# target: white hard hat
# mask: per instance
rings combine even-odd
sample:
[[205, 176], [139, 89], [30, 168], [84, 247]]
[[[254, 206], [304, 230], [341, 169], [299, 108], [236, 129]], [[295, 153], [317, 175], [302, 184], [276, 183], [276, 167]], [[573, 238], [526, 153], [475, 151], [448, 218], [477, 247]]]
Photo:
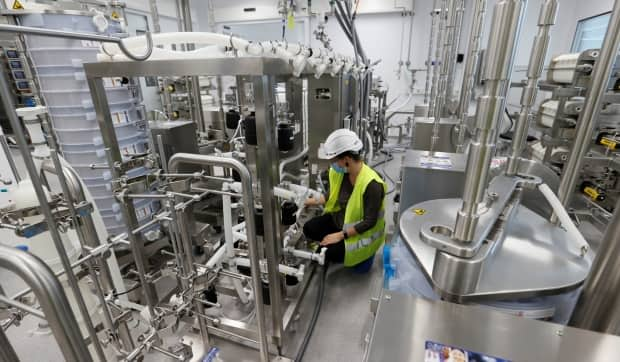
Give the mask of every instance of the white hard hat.
[[329, 135], [324, 143], [320, 145], [318, 152], [318, 157], [321, 159], [331, 159], [347, 151], [356, 152], [360, 152], [363, 147], [363, 143], [355, 133], [348, 129], [339, 129], [334, 131]]

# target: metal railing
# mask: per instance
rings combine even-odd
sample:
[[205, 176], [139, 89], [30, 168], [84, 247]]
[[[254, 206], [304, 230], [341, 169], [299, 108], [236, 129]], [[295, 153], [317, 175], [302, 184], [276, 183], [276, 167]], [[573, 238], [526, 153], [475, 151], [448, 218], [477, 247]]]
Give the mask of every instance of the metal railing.
[[[84, 362], [92, 361], [92, 358], [82, 337], [79, 326], [61, 284], [49, 267], [37, 257], [21, 250], [0, 244], [0, 268], [6, 269], [15, 273], [31, 287], [39, 303], [51, 330], [66, 360]], [[0, 361], [19, 361], [12, 348], [2, 344]], [[0, 337], [6, 339], [3, 333]]]

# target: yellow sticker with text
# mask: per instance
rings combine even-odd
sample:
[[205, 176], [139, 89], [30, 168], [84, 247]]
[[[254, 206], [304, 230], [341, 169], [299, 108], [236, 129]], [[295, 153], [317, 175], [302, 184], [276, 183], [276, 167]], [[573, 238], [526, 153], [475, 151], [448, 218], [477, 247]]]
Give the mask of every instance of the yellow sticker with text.
[[413, 211], [416, 215], [421, 216], [425, 214], [427, 210], [419, 208], [414, 208]]
[[22, 4], [17, 0], [16, 0], [13, 2], [12, 9], [15, 10], [23, 10], [24, 8]]
[[113, 11], [111, 14], [111, 18], [117, 20], [118, 20], [120, 16], [119, 15], [116, 11]]

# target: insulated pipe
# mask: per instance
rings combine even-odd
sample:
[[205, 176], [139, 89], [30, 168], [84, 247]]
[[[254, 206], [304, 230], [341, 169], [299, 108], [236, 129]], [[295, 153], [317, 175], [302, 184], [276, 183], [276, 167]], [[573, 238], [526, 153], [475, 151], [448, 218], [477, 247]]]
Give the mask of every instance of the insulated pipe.
[[484, 21], [487, 3], [487, 0], [476, 0], [469, 39], [468, 50], [468, 55], [465, 66], [457, 114], [459, 121], [459, 129], [457, 147], [457, 152], [463, 152], [466, 130], [465, 124], [466, 124], [471, 96], [474, 88], [474, 78], [475, 68], [478, 63], [478, 59], [480, 52], [480, 42], [482, 37]]
[[81, 334], [80, 329], [67, 298], [63, 291], [63, 287], [48, 266], [35, 256], [21, 250], [0, 244], [0, 267], [12, 271], [28, 284], [32, 289], [43, 311], [55, 338], [59, 345], [64, 357], [67, 361], [84, 362], [93, 361]]
[[458, 212], [452, 238], [464, 242], [472, 242], [479, 218], [478, 209], [486, 191], [490, 167], [496, 144], [499, 120], [503, 114], [505, 106], [505, 99], [509, 86], [515, 51], [517, 46], [525, 0], [501, 0], [495, 5], [490, 36], [487, 47], [488, 51], [486, 65], [484, 70], [485, 86], [485, 95], [478, 98], [476, 114], [476, 132], [471, 144], [467, 162], [462, 206]]
[[620, 288], [620, 260], [618, 256], [620, 252], [620, 200], [616, 204], [613, 217], [610, 221], [594, 260], [589, 275], [586, 280], [579, 298], [568, 325], [574, 327], [581, 328], [603, 333], [618, 335], [620, 331], [620, 293], [617, 292]]
[[512, 152], [508, 160], [508, 165], [506, 170], [506, 174], [513, 177], [518, 171], [520, 157], [525, 147], [531, 118], [531, 111], [536, 99], [538, 85], [538, 81], [542, 73], [550, 39], [549, 32], [551, 27], [555, 22], [558, 6], [558, 0], [545, 0], [541, 5], [538, 23], [538, 32], [534, 40], [530, 57], [527, 74], [527, 82], [522, 91], [521, 100], [521, 108], [518, 120], [515, 125], [514, 134], [512, 142]]
[[[599, 57], [595, 63], [591, 76], [591, 82], [586, 93], [583, 109], [579, 115], [575, 136], [568, 161], [563, 168], [563, 172], [558, 191], [558, 197], [564, 206], [568, 206], [580, 175], [586, 155], [590, 147], [594, 130], [603, 102], [612, 68], [615, 62], [620, 42], [620, 1], [615, 1], [612, 13]], [[552, 215], [551, 221], [557, 221], [557, 217]]]
[[[169, 163], [169, 170], [172, 172], [178, 172], [180, 164], [192, 164], [204, 166], [217, 166], [231, 168], [238, 172], [242, 180], [243, 192], [246, 198], [244, 205], [245, 222], [247, 229], [247, 234], [252, 282], [253, 288], [255, 295], [255, 300], [262, 301], [262, 284], [260, 268], [260, 261], [256, 236], [256, 227], [254, 217], [255, 212], [253, 202], [252, 178], [250, 173], [246, 166], [238, 160], [204, 155], [181, 153], [177, 153], [170, 158]], [[261, 362], [269, 362], [269, 357], [265, 316], [264, 304], [257, 301], [256, 306], [257, 324], [258, 328], [257, 332]]]

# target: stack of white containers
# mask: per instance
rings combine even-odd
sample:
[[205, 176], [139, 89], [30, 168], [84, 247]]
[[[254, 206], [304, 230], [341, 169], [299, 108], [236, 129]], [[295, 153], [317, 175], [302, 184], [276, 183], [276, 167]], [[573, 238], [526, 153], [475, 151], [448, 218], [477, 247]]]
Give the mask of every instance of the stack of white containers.
[[[107, 165], [102, 138], [96, 119], [95, 111], [82, 64], [88, 62], [95, 62], [101, 45], [97, 42], [37, 36], [28, 36], [26, 40], [29, 53], [39, 80], [40, 90], [52, 120], [52, 124], [64, 157], [76, 170], [91, 192], [100, 211], [109, 234], [114, 235], [127, 231], [120, 212], [120, 208], [111, 191], [111, 171], [105, 168], [91, 168], [92, 164]], [[135, 90], [122, 83], [120, 79], [104, 79], [110, 109], [121, 151], [126, 156], [146, 151], [148, 144], [143, 113], [140, 109], [138, 95]], [[93, 19], [93, 13], [63, 13], [26, 14], [20, 17], [20, 25], [44, 28], [102, 34], [98, 31]], [[135, 202], [137, 214], [140, 221], [147, 221], [157, 205], [148, 200]], [[111, 21], [105, 34], [112, 35], [121, 32], [120, 23]], [[130, 175], [144, 173], [144, 169], [131, 170]]]

